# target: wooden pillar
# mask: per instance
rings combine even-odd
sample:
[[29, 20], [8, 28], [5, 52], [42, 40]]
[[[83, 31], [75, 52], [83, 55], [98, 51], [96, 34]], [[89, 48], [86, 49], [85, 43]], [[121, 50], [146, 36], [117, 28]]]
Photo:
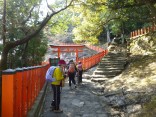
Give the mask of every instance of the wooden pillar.
[[23, 83], [22, 87], [23, 91], [22, 92], [22, 117], [26, 117], [26, 115], [28, 111], [28, 102], [27, 104], [28, 100], [27, 94], [28, 92], [27, 88], [28, 86], [28, 68], [24, 67], [26, 68], [23, 68], [23, 77], [22, 75], [23, 79], [22, 83], [23, 81], [22, 85]]
[[15, 113], [15, 117], [22, 117], [22, 87], [23, 83], [22, 85], [22, 79], [23, 69], [21, 68], [17, 68], [15, 69], [16, 71], [16, 99], [15, 103], [16, 101]]
[[78, 48], [77, 47], [75, 52], [76, 54], [76, 62], [78, 62]]
[[2, 77], [2, 115], [0, 116], [5, 117], [14, 117], [15, 115], [15, 111], [14, 113], [15, 107], [15, 102], [16, 104], [15, 99], [15, 80], [16, 82], [15, 77], [15, 70], [9, 69], [4, 71], [3, 70]]
[[60, 58], [60, 54], [61, 50], [58, 46], [58, 58]]

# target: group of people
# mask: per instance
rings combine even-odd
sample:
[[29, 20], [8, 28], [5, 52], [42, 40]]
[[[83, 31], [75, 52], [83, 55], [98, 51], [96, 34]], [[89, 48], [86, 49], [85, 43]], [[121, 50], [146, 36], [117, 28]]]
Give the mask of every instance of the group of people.
[[[69, 78], [69, 85], [70, 89], [72, 89], [71, 86], [72, 82], [74, 84], [75, 88], [77, 88], [77, 84], [80, 85], [82, 82], [82, 71], [83, 73], [82, 63], [80, 62], [78, 62], [77, 66], [72, 59], [71, 62], [70, 60], [67, 66], [67, 75]], [[75, 77], [77, 77], [77, 83], [76, 82]]]
[[[72, 83], [74, 84], [74, 88], [77, 88], [77, 85], [80, 85], [82, 82], [82, 75], [83, 71], [82, 64], [79, 60], [78, 64], [74, 64], [76, 63], [72, 60], [71, 59], [67, 65], [66, 62], [64, 60], [60, 60], [58, 63], [58, 68], [57, 66], [53, 74], [53, 78], [55, 78], [55, 81], [51, 82], [51, 84], [53, 92], [53, 99], [51, 104], [51, 108], [53, 112], [63, 112], [63, 110], [61, 110], [59, 106], [60, 104], [61, 86], [63, 82], [61, 81], [64, 81], [68, 76], [69, 78], [69, 86], [71, 90], [72, 88]], [[77, 77], [77, 81], [76, 83], [75, 77]]]

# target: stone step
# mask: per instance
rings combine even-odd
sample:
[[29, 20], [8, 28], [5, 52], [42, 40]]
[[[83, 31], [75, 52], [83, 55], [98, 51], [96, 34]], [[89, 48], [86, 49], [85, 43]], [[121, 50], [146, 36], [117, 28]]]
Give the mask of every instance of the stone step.
[[126, 60], [124, 59], [102, 59], [101, 62], [108, 62], [106, 61], [111, 62], [126, 62]]
[[107, 63], [100, 63], [97, 65], [105, 67], [106, 65], [106, 67], [109, 66], [123, 66], [127, 63], [111, 63], [105, 62]]
[[99, 64], [98, 67], [101, 68], [105, 68], [103, 67], [108, 68], [113, 68], [111, 67], [116, 68], [122, 69], [123, 67], [124, 69], [124, 65], [120, 64], [117, 65], [117, 64], [112, 65], [114, 64], [110, 65], [112, 64]]
[[126, 59], [121, 58], [123, 59], [116, 58], [118, 59], [112, 58], [113, 59], [109, 58], [104, 58], [100, 60], [103, 61], [114, 61], [118, 62], [122, 61], [126, 61]]
[[99, 65], [123, 65], [127, 62], [100, 62]]
[[124, 57], [116, 57], [106, 56], [101, 59], [102, 60], [126, 60], [126, 58]]
[[[103, 71], [107, 71], [105, 72], [110, 71], [114, 71], [109, 69], [113, 67], [105, 67], [105, 68], [98, 66], [99, 67], [95, 70]], [[115, 72], [116, 70], [123, 71], [124, 69], [124, 67], [114, 67]], [[95, 71], [94, 70], [94, 72], [95, 72]]]
[[108, 78], [91, 78], [91, 81], [94, 82], [100, 82], [98, 83], [103, 82], [104, 82], [108, 80]]
[[107, 68], [103, 67], [99, 68], [101, 67], [97, 67], [97, 69], [95, 70], [102, 71], [107, 71], [118, 70], [122, 71], [124, 68], [123, 67], [121, 68], [108, 67]]
[[110, 52], [105, 56], [109, 56], [107, 55], [111, 56], [115, 56], [116, 55], [121, 56], [125, 56], [125, 54], [119, 52], [113, 53], [115, 52]]
[[95, 78], [111, 78], [117, 76], [115, 75], [96, 75], [94, 74], [90, 77]]
[[123, 54], [119, 53], [113, 53], [109, 52], [106, 56], [125, 56]]
[[122, 70], [116, 70], [118, 71], [112, 70], [114, 71], [94, 71], [94, 74], [97, 75], [117, 75], [122, 72], [120, 71]]
[[102, 60], [126, 60], [126, 58], [124, 57], [108, 57], [106, 56], [101, 59]]
[[98, 65], [96, 69], [91, 77], [91, 81], [94, 82], [99, 82], [97, 83], [104, 82], [110, 78], [114, 77], [120, 74], [123, 70], [126, 63], [126, 58], [122, 55], [124, 54], [118, 53], [109, 53], [104, 57], [102, 58], [100, 63]]
[[124, 54], [116, 53], [109, 53], [106, 55], [111, 56], [126, 56]]

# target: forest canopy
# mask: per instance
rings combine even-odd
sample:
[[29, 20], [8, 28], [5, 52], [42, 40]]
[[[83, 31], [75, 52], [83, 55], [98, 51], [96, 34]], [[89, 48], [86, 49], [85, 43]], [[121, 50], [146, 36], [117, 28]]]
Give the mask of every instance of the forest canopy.
[[[46, 0], [0, 0], [0, 7], [1, 11], [0, 14], [2, 23], [0, 25], [1, 33], [0, 31], [1, 39], [1, 43], [0, 47], [2, 59], [1, 60], [1, 69], [5, 69], [8, 67], [25, 66], [29, 64], [27, 63], [36, 64], [41, 63], [43, 57], [47, 47], [47, 41], [46, 37], [47, 31], [49, 35], [62, 34], [70, 33], [72, 38], [75, 43], [87, 43], [96, 44], [103, 43], [111, 41], [115, 37], [124, 38], [128, 38], [131, 31], [137, 29], [155, 24], [156, 20], [155, 18], [156, 14], [156, 0], [50, 0], [50, 2]], [[36, 47], [40, 48], [37, 53], [33, 53]], [[19, 61], [14, 62], [15, 58], [19, 58]], [[30, 49], [34, 49], [33, 51], [29, 51]], [[37, 41], [39, 45], [35, 44]], [[47, 8], [43, 7], [43, 2], [45, 7]], [[10, 64], [12, 66], [6, 66]]]

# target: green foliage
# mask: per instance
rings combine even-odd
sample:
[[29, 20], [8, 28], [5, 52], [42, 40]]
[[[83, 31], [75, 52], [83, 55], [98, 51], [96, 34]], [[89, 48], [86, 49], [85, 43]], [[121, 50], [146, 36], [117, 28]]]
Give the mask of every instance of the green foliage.
[[136, 29], [141, 28], [148, 25], [152, 25], [150, 23], [154, 21], [152, 16], [151, 14], [152, 8], [154, 9], [150, 3], [153, 1], [149, 1], [148, 0], [147, 5], [145, 1], [140, 1], [140, 0], [136, 2], [133, 0], [96, 0], [98, 1], [92, 0], [87, 0], [82, 2], [78, 1], [78, 3], [81, 5], [77, 5], [74, 9], [74, 14], [76, 11], [76, 15], [74, 17], [75, 21], [74, 24], [76, 25], [73, 31], [74, 37], [75, 35], [75, 40], [80, 41], [80, 39], [83, 43], [83, 41], [88, 42], [88, 36], [97, 40], [98, 40], [101, 34], [105, 37], [102, 38], [106, 38], [106, 32], [105, 27], [109, 26], [109, 29], [112, 35], [119, 35], [126, 34], [123, 36], [127, 37], [130, 33], [130, 32], [135, 30]]
[[[32, 31], [32, 27], [34, 30], [36, 26], [37, 28], [37, 24], [39, 20], [39, 7], [37, 7], [40, 2], [40, 0], [30, 0], [32, 1], [26, 0], [8, 0], [6, 6], [6, 24], [7, 34], [6, 32], [7, 41], [14, 41], [18, 39], [20, 39], [25, 36], [25, 35], [31, 31]], [[3, 15], [2, 12], [1, 15]], [[2, 28], [1, 26], [0, 28]]]
[[[98, 1], [92, 0], [87, 0], [85, 1], [77, 0], [73, 3], [76, 5], [67, 10], [57, 16], [53, 17], [53, 18], [49, 24], [49, 27], [54, 27], [49, 31], [53, 34], [57, 34], [59, 33], [63, 34], [67, 32], [71, 29], [70, 32], [73, 28], [74, 42], [85, 42], [98, 43], [101, 38], [104, 40], [108, 40], [105, 38], [107, 37], [106, 28], [107, 26], [111, 34], [112, 39], [114, 37], [113, 36], [117, 35], [121, 36], [120, 35], [124, 34], [124, 38], [125, 37], [129, 36], [130, 32], [134, 30], [142, 27], [146, 25], [152, 25], [150, 24], [152, 17], [151, 15], [150, 17], [150, 9], [149, 4], [144, 4], [144, 2], [140, 1], [136, 2], [132, 0], [126, 0], [128, 1], [122, 0], [96, 0]], [[56, 7], [58, 6], [54, 6], [52, 7]], [[91, 40], [93, 41], [95, 42], [91, 42]]]
[[[121, 29], [122, 21], [114, 21], [114, 23], [109, 24], [112, 26], [110, 26], [111, 32], [115, 35], [123, 33], [121, 32], [122, 30]], [[112, 22], [113, 22], [113, 21], [112, 21]]]
[[[90, 3], [86, 4], [82, 4], [79, 8], [79, 6], [74, 9], [74, 12], [77, 12], [77, 14], [73, 19], [75, 20], [73, 20], [75, 25], [76, 25], [73, 31], [73, 33], [75, 37], [74, 41], [76, 42], [78, 41], [82, 42], [85, 41], [86, 43], [90, 43], [94, 44], [98, 43], [98, 38], [97, 38], [101, 33], [103, 30], [103, 22], [102, 20], [104, 16], [101, 15], [104, 14], [104, 9], [106, 8], [102, 7], [98, 8], [96, 4], [96, 6], [91, 6]], [[93, 2], [92, 0], [91, 2]]]
[[64, 34], [69, 31], [70, 28], [72, 28], [72, 18], [71, 20], [72, 15], [73, 15], [71, 11], [67, 10], [65, 11], [64, 11], [55, 16], [51, 18], [50, 23], [49, 21], [48, 26], [50, 29], [50, 33], [54, 35], [57, 34]]
[[23, 67], [37, 65], [41, 64], [42, 61], [47, 49], [47, 40], [44, 36], [42, 31], [41, 33], [30, 41], [28, 42], [28, 46], [27, 44], [21, 45], [17, 47], [9, 52], [9, 60], [8, 67], [11, 68]]
[[[21, 39], [32, 32], [38, 28], [38, 24], [40, 20], [40, 9], [39, 5], [41, 2], [41, 0], [7, 0], [6, 3], [6, 25], [7, 33], [5, 33], [6, 37], [6, 41], [9, 42], [13, 41], [13, 42]], [[9, 51], [8, 58], [8, 67], [11, 68], [21, 67], [25, 66], [29, 66], [41, 63], [43, 59], [43, 57], [46, 51], [47, 47], [47, 41], [44, 37], [44, 35], [42, 31], [40, 34], [36, 36], [33, 40], [29, 41], [29, 43], [21, 45], [20, 45]], [[2, 9], [3, 7], [3, 1], [2, 3], [0, 8]], [[2, 31], [2, 27], [0, 24], [0, 28]], [[3, 15], [1, 11], [1, 16]], [[0, 34], [2, 32], [1, 30]]]
[[41, 64], [41, 62], [45, 59], [43, 58], [47, 50], [47, 39], [43, 37], [43, 34], [40, 34], [40, 35], [36, 37], [30, 41], [28, 47], [26, 51], [27, 53], [26, 58], [27, 56], [25, 63], [26, 61], [26, 65], [29, 66], [33, 65], [37, 65]]
[[[95, 44], [99, 43], [99, 40], [104, 40], [106, 43], [107, 31], [111, 32], [111, 39], [116, 35], [120, 35], [125, 34], [124, 37], [127, 37], [130, 33], [132, 31], [139, 28], [150, 25], [154, 22], [153, 18], [156, 10], [154, 0], [147, 1], [145, 0], [138, 0], [137, 2], [133, 0], [93, 0], [84, 0], [86, 1], [79, 0], [75, 0], [72, 7], [71, 7], [65, 11], [61, 12], [58, 14], [53, 16], [51, 20], [48, 24], [48, 28], [50, 28], [49, 33], [53, 35], [58, 34], [63, 34], [68, 32], [72, 32], [74, 36], [74, 42], [81, 43], [83, 42]], [[40, 9], [39, 5], [41, 2], [41, 0], [7, 0], [7, 6], [6, 27], [7, 31], [6, 36], [7, 42], [14, 41], [21, 39], [26, 35], [30, 33], [37, 28], [40, 23], [41, 18], [40, 18]], [[38, 35], [40, 39], [33, 39], [37, 41], [29, 41], [28, 46], [30, 53], [28, 51], [24, 52], [27, 45], [22, 45], [11, 51], [10, 52], [10, 62], [13, 56], [16, 55], [20, 58], [20, 54], [17, 52], [27, 53], [27, 56], [32, 56], [30, 63], [35, 63], [34, 58], [38, 61], [41, 61], [34, 57], [42, 55], [38, 50], [33, 50], [34, 48], [38, 49], [39, 45], [35, 44], [44, 41], [40, 38], [44, 36]], [[56, 11], [66, 4], [63, 0], [57, 0], [55, 5], [51, 5], [54, 11]], [[40, 51], [40, 52], [44, 51], [44, 45]], [[0, 3], [1, 7], [0, 8], [2, 11], [2, 3]], [[2, 30], [2, 25], [0, 27]], [[36, 55], [34, 53], [34, 52], [38, 54]]]

